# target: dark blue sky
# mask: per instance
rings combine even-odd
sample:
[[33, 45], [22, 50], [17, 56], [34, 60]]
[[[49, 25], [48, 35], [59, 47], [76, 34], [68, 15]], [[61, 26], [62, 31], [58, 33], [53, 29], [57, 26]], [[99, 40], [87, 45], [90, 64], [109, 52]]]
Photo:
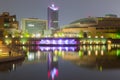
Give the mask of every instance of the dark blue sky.
[[[90, 16], [94, 16], [98, 17], [103, 16], [106, 14], [110, 14], [109, 13], [113, 14], [117, 14], [119, 17], [120, 13], [120, 0], [54, 0], [55, 3], [58, 7], [59, 5], [60, 12], [59, 10], [59, 15], [60, 25], [64, 25], [69, 23], [73, 21], [78, 19], [83, 18]], [[0, 13], [4, 12], [5, 11], [10, 12], [11, 15], [16, 15], [19, 21], [22, 19], [20, 18], [34, 18], [47, 19], [47, 8], [50, 3], [50, 0], [0, 0]]]

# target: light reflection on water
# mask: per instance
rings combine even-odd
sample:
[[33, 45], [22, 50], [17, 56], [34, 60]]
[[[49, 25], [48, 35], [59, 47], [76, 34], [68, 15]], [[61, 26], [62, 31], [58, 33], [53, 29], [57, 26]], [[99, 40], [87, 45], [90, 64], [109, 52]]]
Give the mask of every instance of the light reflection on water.
[[[12, 71], [17, 70], [18, 67], [21, 68], [18, 66], [16, 66], [14, 65], [21, 64], [21, 66], [28, 65], [35, 65], [39, 64], [40, 66], [42, 65], [46, 66], [45, 65], [47, 66], [42, 69], [46, 71], [46, 73], [48, 80], [53, 80], [64, 79], [68, 80], [68, 78], [61, 77], [65, 75], [65, 73], [68, 75], [71, 74], [70, 79], [73, 80], [75, 79], [71, 76], [77, 76], [78, 79], [80, 79], [79, 74], [85, 73], [85, 72], [87, 73], [86, 76], [89, 76], [87, 72], [91, 71], [92, 74], [96, 74], [94, 72], [96, 71], [103, 72], [103, 74], [105, 74], [104, 71], [108, 70], [109, 71], [113, 70], [117, 71], [116, 70], [120, 71], [120, 47], [117, 45], [83, 45], [81, 46], [73, 46], [67, 47], [69, 46], [55, 47], [39, 47], [41, 46], [33, 47], [35, 46], [25, 47], [26, 46], [19, 47], [19, 49], [26, 50], [27, 53], [25, 54], [27, 55], [24, 61], [22, 60], [19, 62], [12, 63], [2, 64], [0, 66], [0, 71], [3, 72], [4, 72], [5, 69], [7, 73], [8, 72]], [[42, 72], [38, 71], [36, 73], [44, 74]], [[82, 70], [80, 69], [84, 70], [82, 73], [78, 70]], [[34, 67], [31, 67], [31, 70], [34, 70]], [[35, 73], [30, 73], [34, 76]], [[78, 71], [74, 71], [72, 72], [72, 69]], [[71, 69], [71, 71], [67, 70], [68, 67], [68, 69]], [[3, 65], [8, 67], [4, 67], [3, 69]], [[29, 66], [25, 68], [25, 69], [30, 67]], [[35, 68], [37, 69], [39, 70], [39, 68]], [[108, 77], [106, 74], [106, 78]], [[96, 79], [91, 79], [93, 80], [97, 79], [95, 78]], [[68, 71], [67, 72], [63, 72], [66, 71]], [[112, 80], [112, 78], [111, 79], [108, 80]], [[12, 68], [9, 67], [11, 66]], [[26, 75], [28, 74], [27, 72]], [[29, 77], [28, 79], [30, 80]], [[67, 66], [68, 66], [67, 68], [66, 67]], [[69, 73], [70, 71], [71, 73]], [[1, 74], [0, 76], [1, 78]], [[110, 76], [112, 77], [112, 75]], [[42, 79], [44, 79], [43, 77]], [[7, 78], [6, 80], [8, 80]], [[24, 71], [24, 68], [23, 69]], [[78, 73], [75, 73], [76, 72]]]

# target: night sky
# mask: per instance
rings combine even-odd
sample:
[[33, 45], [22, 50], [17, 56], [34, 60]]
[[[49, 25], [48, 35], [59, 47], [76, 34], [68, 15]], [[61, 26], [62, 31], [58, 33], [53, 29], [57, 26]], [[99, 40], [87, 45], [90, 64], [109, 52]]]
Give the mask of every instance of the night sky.
[[[119, 16], [120, 16], [120, 0], [54, 0], [55, 4], [59, 7], [59, 19], [60, 23], [59, 24], [60, 26], [68, 24], [73, 21], [78, 19], [85, 18], [89, 16], [96, 17], [104, 16], [106, 14], [115, 14]], [[49, 4], [50, 6], [50, 0], [0, 0], [0, 13], [5, 12], [10, 12], [10, 15], [14, 15], [14, 14], [16, 15], [18, 20], [20, 21], [23, 18], [34, 18], [45, 19], [46, 21], [47, 17], [47, 8]]]

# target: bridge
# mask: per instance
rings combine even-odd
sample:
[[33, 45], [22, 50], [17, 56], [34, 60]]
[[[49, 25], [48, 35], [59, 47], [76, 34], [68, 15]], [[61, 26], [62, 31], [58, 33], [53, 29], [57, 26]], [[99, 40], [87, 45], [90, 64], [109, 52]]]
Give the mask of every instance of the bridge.
[[107, 39], [103, 38], [79, 38], [75, 37], [67, 38], [54, 38], [49, 37], [45, 38], [5, 38], [5, 42], [9, 43], [10, 45], [10, 43], [14, 45], [23, 45], [27, 46], [31, 45], [36, 46], [69, 46], [84, 45], [93, 45], [94, 43], [94, 45], [98, 44], [96, 45], [101, 44], [107, 44]]

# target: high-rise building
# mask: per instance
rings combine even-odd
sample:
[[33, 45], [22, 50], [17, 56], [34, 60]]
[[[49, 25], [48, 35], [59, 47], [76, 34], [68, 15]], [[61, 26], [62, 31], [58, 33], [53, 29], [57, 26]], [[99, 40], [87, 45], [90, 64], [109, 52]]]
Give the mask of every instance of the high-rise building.
[[22, 21], [22, 30], [23, 32], [27, 32], [31, 34], [39, 34], [37, 33], [43, 34], [44, 33], [44, 29], [45, 31], [47, 27], [47, 20], [43, 20], [36, 18], [23, 18]]
[[58, 12], [59, 10], [57, 6], [56, 7], [54, 3], [53, 3], [49, 6], [48, 7], [48, 29], [53, 29], [54, 30], [59, 29], [58, 20]]

